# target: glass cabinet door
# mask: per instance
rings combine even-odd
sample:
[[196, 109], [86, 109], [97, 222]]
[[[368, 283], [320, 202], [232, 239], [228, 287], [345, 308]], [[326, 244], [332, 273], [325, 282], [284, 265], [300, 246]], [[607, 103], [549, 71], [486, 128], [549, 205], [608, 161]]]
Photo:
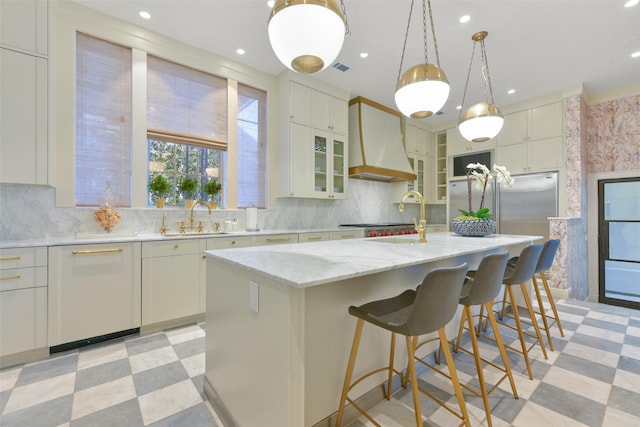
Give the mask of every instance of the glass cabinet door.
[[333, 180], [333, 195], [344, 195], [345, 191], [345, 158], [344, 154], [345, 148], [345, 143], [341, 139], [334, 137], [333, 140], [333, 163], [332, 161], [333, 172], [332, 176]]
[[314, 134], [314, 192], [328, 192], [328, 173], [327, 168], [328, 164], [327, 151], [327, 145], [328, 139], [326, 136], [319, 134]]

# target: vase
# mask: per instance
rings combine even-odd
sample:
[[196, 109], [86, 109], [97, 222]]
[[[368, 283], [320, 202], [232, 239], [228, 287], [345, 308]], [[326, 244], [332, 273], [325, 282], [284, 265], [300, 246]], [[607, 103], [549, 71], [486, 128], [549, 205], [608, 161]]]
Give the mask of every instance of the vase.
[[209, 205], [210, 209], [216, 209], [217, 205], [217, 203], [215, 199], [211, 199], [209, 202]]
[[165, 205], [165, 200], [162, 198], [156, 198], [155, 201], [156, 207], [159, 208], [163, 208]]
[[489, 235], [495, 232], [496, 228], [496, 222], [494, 218], [477, 218], [473, 219], [467, 219], [463, 220], [453, 219], [451, 221], [451, 230], [457, 234], [462, 236], [477, 237]]
[[186, 199], [186, 207], [187, 209], [191, 209], [193, 206], [195, 202], [195, 199]]

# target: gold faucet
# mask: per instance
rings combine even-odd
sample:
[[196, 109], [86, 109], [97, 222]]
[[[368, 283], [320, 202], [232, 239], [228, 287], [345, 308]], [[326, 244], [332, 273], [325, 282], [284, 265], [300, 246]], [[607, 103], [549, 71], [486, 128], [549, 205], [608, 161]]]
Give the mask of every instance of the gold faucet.
[[425, 202], [424, 198], [420, 192], [412, 190], [404, 194], [401, 200], [399, 207], [399, 212], [404, 212], [404, 202], [406, 198], [412, 195], [417, 196], [418, 200], [421, 205], [420, 220], [420, 224], [417, 223], [415, 218], [413, 218], [415, 229], [419, 234], [419, 243], [426, 243], [426, 229], [425, 206]]
[[199, 201], [194, 202], [190, 210], [190, 217], [188, 229], [192, 230], [197, 228], [199, 233], [203, 231], [203, 221], [199, 221], [199, 225], [198, 226], [194, 226], [194, 209], [196, 206], [201, 204], [207, 207], [209, 215], [211, 215], [211, 209], [208, 203], [202, 200], [197, 200]]
[[160, 233], [164, 235], [164, 234], [171, 229], [166, 227], [166, 222], [167, 214], [165, 213], [163, 213], [162, 218], [162, 224], [160, 229]]

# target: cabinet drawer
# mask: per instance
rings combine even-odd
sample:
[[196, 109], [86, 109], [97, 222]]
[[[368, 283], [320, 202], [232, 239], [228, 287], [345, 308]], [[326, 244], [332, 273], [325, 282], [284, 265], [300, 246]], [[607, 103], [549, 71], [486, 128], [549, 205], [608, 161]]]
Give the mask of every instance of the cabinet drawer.
[[350, 239], [355, 238], [363, 238], [364, 236], [364, 230], [346, 230], [342, 231], [334, 231], [330, 232], [331, 241], [332, 240]]
[[46, 266], [47, 264], [47, 249], [44, 247], [37, 247], [33, 248], [22, 248], [0, 249], [0, 270], [21, 268], [25, 267]]
[[330, 234], [327, 232], [311, 232], [309, 233], [300, 233], [298, 237], [298, 243], [322, 241], [331, 239], [330, 238]]
[[206, 245], [207, 249], [223, 249], [244, 247], [248, 247], [253, 246], [253, 238], [250, 236], [240, 236], [238, 237], [230, 237], [208, 238]]
[[40, 267], [36, 267], [16, 269], [8, 269], [0, 271], [0, 291], [5, 291], [18, 289], [22, 289], [47, 286], [47, 267], [42, 266]]
[[255, 242], [256, 246], [265, 245], [272, 245], [294, 243], [298, 243], [298, 234], [279, 234], [277, 235], [255, 236]]
[[156, 242], [142, 242], [142, 258], [173, 256], [178, 255], [196, 254], [201, 253], [205, 250], [206, 242], [204, 239], [184, 239], [180, 240], [171, 240]]

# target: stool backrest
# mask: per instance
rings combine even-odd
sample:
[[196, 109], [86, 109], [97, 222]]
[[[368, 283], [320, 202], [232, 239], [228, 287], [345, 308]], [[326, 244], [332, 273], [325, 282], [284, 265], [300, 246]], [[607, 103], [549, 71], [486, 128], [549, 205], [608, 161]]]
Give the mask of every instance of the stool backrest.
[[468, 266], [465, 263], [456, 267], [434, 269], [426, 275], [418, 289], [411, 311], [407, 320], [407, 335], [414, 336], [423, 335], [437, 330], [448, 323], [455, 314]]
[[483, 258], [475, 274], [470, 286], [468, 295], [460, 299], [460, 303], [466, 305], [477, 305], [484, 304], [492, 300], [499, 294], [501, 288], [505, 270], [509, 256], [508, 252], [500, 254], [487, 255]]
[[551, 268], [557, 251], [561, 242], [557, 239], [552, 239], [547, 241], [544, 245], [536, 268], [534, 273], [539, 273], [547, 271]]
[[513, 270], [510, 275], [503, 278], [503, 283], [511, 285], [523, 283], [530, 280], [533, 276], [543, 247], [542, 243], [541, 245], [532, 245], [528, 246], [523, 249]]

